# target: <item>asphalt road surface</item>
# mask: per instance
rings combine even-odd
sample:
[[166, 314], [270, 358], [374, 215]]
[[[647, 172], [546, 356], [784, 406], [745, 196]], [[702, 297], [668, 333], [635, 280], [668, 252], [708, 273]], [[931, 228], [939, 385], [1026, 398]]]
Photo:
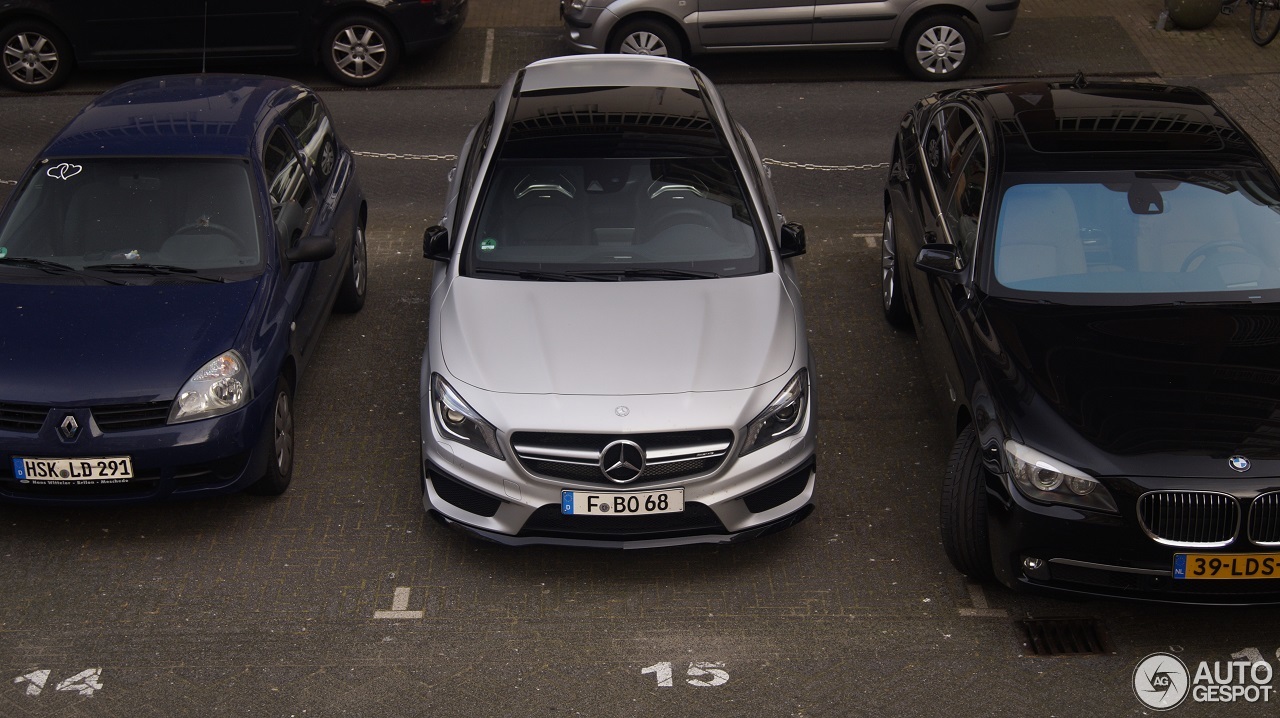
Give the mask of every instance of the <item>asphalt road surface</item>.
[[[925, 370], [913, 337], [884, 325], [878, 304], [880, 190], [884, 163], [900, 112], [931, 86], [892, 81], [723, 86], [726, 102], [774, 165], [772, 178], [788, 218], [807, 226], [810, 250], [798, 264], [818, 367], [819, 507], [807, 521], [785, 532], [742, 545], [628, 552], [491, 546], [442, 528], [423, 514], [417, 483], [418, 367], [426, 332], [429, 263], [421, 257], [421, 231], [440, 216], [450, 161], [423, 157], [454, 154], [493, 96], [491, 90], [396, 90], [325, 93], [343, 138], [362, 155], [357, 163], [370, 205], [370, 294], [362, 314], [333, 317], [298, 395], [297, 462], [293, 486], [283, 498], [235, 496], [201, 502], [115, 509], [0, 509], [0, 716], [782, 716], [1141, 715], [1132, 687], [1138, 661], [1156, 651], [1174, 651], [1189, 664], [1261, 657], [1276, 665], [1280, 623], [1274, 610], [1189, 608], [1035, 598], [968, 583], [947, 564], [937, 534], [937, 496], [950, 441], [932, 413]], [[42, 143], [89, 98], [87, 96], [6, 97], [0, 105], [0, 181], [14, 181]], [[1108, 643], [1098, 656], [1033, 657], [1021, 621], [1055, 617], [1096, 620]], [[1182, 705], [1176, 715], [1257, 715], [1274, 712], [1273, 702]]]

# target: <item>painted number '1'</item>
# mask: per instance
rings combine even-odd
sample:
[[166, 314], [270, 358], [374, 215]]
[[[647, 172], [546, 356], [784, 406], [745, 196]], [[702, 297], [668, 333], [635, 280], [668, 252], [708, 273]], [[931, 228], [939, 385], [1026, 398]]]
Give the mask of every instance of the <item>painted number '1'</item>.
[[[694, 687], [712, 687], [724, 685], [729, 679], [729, 674], [724, 668], [724, 662], [690, 662], [686, 673], [689, 677], [684, 681]], [[641, 669], [642, 675], [654, 673], [658, 687], [673, 687], [673, 664], [669, 662], [660, 662]]]

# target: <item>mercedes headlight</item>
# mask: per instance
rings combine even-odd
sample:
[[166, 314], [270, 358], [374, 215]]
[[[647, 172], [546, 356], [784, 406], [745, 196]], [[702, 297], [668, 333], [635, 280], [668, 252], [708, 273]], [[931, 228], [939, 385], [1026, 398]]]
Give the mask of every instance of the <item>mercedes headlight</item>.
[[1101, 483], [1083, 472], [1035, 450], [1008, 439], [1003, 445], [1012, 477], [1016, 486], [1028, 499], [1118, 513], [1116, 503], [1107, 490]]
[[216, 417], [238, 409], [245, 405], [252, 395], [246, 363], [237, 351], [231, 350], [220, 355], [204, 365], [184, 384], [173, 403], [168, 420], [171, 424]]
[[503, 453], [498, 442], [496, 428], [482, 417], [463, 400], [439, 374], [433, 374], [431, 398], [432, 404], [432, 414], [439, 431], [446, 439], [464, 444], [476, 450], [499, 459], [504, 459]]
[[801, 369], [791, 380], [777, 397], [744, 430], [744, 440], [741, 455], [745, 455], [799, 432], [805, 421], [807, 410], [808, 379], [806, 369]]

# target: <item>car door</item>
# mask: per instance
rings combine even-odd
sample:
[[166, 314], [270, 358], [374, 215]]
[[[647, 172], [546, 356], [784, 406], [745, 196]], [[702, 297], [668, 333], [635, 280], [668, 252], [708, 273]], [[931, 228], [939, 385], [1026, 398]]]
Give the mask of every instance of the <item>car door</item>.
[[[956, 255], [955, 271], [947, 274], [926, 271], [913, 267], [910, 291], [917, 309], [916, 326], [922, 352], [930, 368], [935, 389], [944, 406], [953, 407], [962, 396], [972, 373], [969, 359], [969, 330], [976, 304], [972, 279], [977, 250], [977, 240], [985, 199], [990, 148], [975, 114], [961, 103], [944, 103], [933, 112], [919, 147], [922, 159], [921, 186], [916, 196], [927, 202], [931, 217], [922, 222], [921, 243], [951, 247]], [[899, 253], [906, 267], [916, 256]]]
[[302, 11], [315, 3], [307, 0], [217, 0], [208, 4], [208, 41], [209, 57], [237, 57], [294, 56], [301, 52], [306, 25]]
[[808, 44], [812, 36], [814, 0], [700, 0], [697, 27], [701, 43], [708, 48], [736, 46]]
[[99, 0], [71, 0], [60, 7], [68, 35], [75, 42], [77, 61], [99, 63], [118, 61], [198, 59], [202, 49], [204, 0], [131, 0], [127, 2], [103, 2]]
[[886, 42], [890, 39], [902, 8], [906, 3], [901, 0], [816, 0], [813, 36], [813, 43], [867, 43], [878, 44]]
[[292, 329], [290, 342], [291, 350], [304, 358], [309, 356], [328, 308], [322, 297], [323, 287], [321, 262], [291, 262], [285, 258], [285, 252], [311, 233], [315, 224], [320, 204], [308, 173], [304, 156], [297, 147], [287, 127], [280, 123], [269, 134], [262, 155], [281, 271], [284, 317]]

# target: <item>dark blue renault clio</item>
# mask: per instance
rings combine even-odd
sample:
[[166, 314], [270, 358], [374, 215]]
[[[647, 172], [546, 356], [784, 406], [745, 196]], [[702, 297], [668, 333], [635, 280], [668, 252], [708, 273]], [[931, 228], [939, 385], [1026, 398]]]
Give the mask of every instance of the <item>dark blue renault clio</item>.
[[0, 499], [30, 503], [117, 503], [204, 496], [241, 490], [273, 495], [285, 492], [293, 473], [294, 389], [331, 310], [358, 311], [367, 290], [366, 207], [351, 154], [338, 138], [325, 106], [310, 89], [285, 80], [257, 76], [200, 75], [153, 78], [121, 85], [93, 101], [38, 155], [0, 216]]

